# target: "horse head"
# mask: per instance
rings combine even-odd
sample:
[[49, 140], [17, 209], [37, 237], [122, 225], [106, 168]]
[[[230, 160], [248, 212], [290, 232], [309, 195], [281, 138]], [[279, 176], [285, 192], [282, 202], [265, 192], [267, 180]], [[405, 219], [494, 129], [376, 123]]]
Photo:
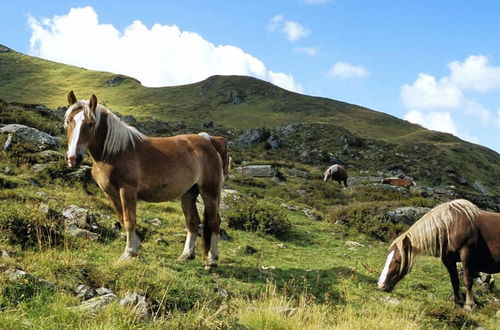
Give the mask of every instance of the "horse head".
[[94, 129], [96, 122], [97, 97], [94, 94], [88, 102], [84, 101], [78, 102], [72, 90], [68, 95], [68, 101], [69, 107], [66, 113], [64, 125], [66, 129], [68, 141], [67, 162], [70, 167], [78, 166], [82, 161], [88, 147], [91, 142], [94, 135]]
[[404, 237], [401, 244], [393, 244], [389, 249], [387, 255], [385, 264], [378, 281], [378, 287], [382, 290], [388, 292], [392, 291], [395, 286], [409, 271], [411, 267], [410, 257], [411, 259], [411, 243], [409, 237]]

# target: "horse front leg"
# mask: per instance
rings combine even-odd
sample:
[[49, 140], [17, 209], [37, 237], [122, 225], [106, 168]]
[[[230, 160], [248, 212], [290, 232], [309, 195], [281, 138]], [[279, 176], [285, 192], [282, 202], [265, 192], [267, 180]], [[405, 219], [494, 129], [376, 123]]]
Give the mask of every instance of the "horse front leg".
[[459, 286], [459, 279], [455, 261], [450, 256], [444, 255], [440, 258], [448, 271], [450, 278], [454, 294], [454, 296], [455, 306], [461, 308], [463, 307], [463, 299]]
[[136, 229], [136, 211], [137, 195], [135, 189], [127, 188], [120, 188], [119, 192], [120, 198], [123, 214], [123, 226], [126, 233], [126, 237], [127, 241], [124, 253], [122, 256], [122, 259], [128, 259], [132, 257], [137, 257], [139, 253], [140, 241], [135, 229]]
[[470, 250], [467, 248], [465, 248], [460, 251], [460, 256], [463, 269], [464, 284], [466, 289], [466, 296], [464, 308], [468, 310], [472, 310], [475, 306], [473, 294], [472, 290], [473, 284], [473, 276], [474, 272], [471, 268], [470, 259]]

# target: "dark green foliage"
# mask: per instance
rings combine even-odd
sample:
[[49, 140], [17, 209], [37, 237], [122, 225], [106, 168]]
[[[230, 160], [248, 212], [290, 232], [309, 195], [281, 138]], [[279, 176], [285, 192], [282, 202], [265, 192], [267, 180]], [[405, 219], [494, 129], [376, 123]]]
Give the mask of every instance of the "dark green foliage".
[[228, 220], [228, 224], [230, 228], [248, 231], [260, 232], [278, 237], [279, 237], [287, 233], [291, 228], [291, 224], [286, 214], [276, 207], [268, 205], [251, 198], [238, 196], [228, 198], [227, 204], [230, 205], [230, 209], [225, 213]]

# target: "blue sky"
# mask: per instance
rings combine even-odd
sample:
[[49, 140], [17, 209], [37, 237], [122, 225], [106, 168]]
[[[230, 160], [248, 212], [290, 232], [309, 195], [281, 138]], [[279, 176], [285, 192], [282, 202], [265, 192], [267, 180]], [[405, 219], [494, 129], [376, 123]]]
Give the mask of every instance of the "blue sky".
[[131, 75], [147, 86], [164, 86], [195, 82], [214, 74], [246, 74], [270, 81], [285, 88], [306, 94], [326, 97], [360, 105], [421, 124], [427, 128], [450, 132], [462, 138], [500, 151], [500, 22], [500, 1], [426, 1], [361, 0], [189, 1], [28, 1], [4, 2], [0, 14], [0, 43], [21, 52], [73, 65]]

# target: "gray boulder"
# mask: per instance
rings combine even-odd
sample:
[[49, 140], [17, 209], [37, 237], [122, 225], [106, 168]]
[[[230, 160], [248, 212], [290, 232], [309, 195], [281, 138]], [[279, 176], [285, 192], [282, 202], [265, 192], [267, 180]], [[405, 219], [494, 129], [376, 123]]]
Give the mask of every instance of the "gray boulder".
[[245, 133], [239, 136], [236, 142], [236, 144], [241, 146], [248, 147], [255, 144], [265, 141], [270, 138], [271, 134], [269, 129], [263, 128], [258, 128], [254, 129], [250, 129]]
[[150, 306], [148, 302], [146, 301], [146, 297], [138, 294], [139, 293], [133, 292], [128, 292], [123, 299], [120, 300], [120, 305], [123, 305], [128, 306], [133, 308], [133, 312], [138, 316], [141, 318], [145, 318], [148, 317], [149, 313]]
[[0, 133], [4, 134], [8, 134], [8, 138], [4, 145], [4, 150], [8, 150], [15, 144], [21, 142], [27, 144], [31, 149], [36, 150], [57, 149], [61, 144], [61, 138], [52, 136], [46, 133], [40, 131], [34, 128], [19, 124], [11, 124], [0, 128]]
[[308, 179], [310, 178], [310, 174], [306, 171], [300, 170], [295, 168], [291, 168], [286, 171], [286, 175], [292, 177], [299, 177], [307, 180]]
[[70, 205], [62, 211], [63, 218], [65, 225], [65, 232], [71, 236], [76, 237], [80, 237], [95, 241], [99, 239], [99, 235], [95, 232], [98, 228], [96, 217], [94, 214], [87, 210], [74, 205]]
[[419, 219], [425, 214], [431, 210], [430, 208], [422, 207], [400, 207], [402, 208], [397, 208], [393, 210], [388, 211], [384, 216], [385, 219], [390, 221], [394, 223], [404, 223], [410, 225], [417, 221]]
[[277, 171], [275, 167], [271, 165], [249, 165], [238, 168], [237, 170], [241, 173], [247, 176], [254, 177], [274, 177], [277, 173]]
[[473, 184], [473, 186], [475, 189], [483, 194], [488, 195], [490, 195], [490, 193], [486, 186], [480, 181], [479, 180], [475, 180]]
[[113, 293], [109, 293], [104, 295], [92, 298], [84, 301], [78, 306], [75, 308], [86, 313], [91, 314], [96, 314], [107, 306], [117, 300], [117, 296]]

